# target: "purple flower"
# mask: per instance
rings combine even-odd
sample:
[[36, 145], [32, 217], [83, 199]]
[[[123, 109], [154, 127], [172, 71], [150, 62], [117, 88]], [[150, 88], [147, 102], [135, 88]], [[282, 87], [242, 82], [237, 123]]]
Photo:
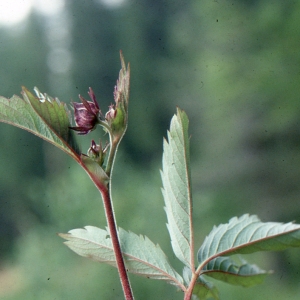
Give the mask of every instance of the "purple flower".
[[88, 93], [92, 101], [88, 101], [81, 96], [79, 94], [79, 97], [82, 103], [74, 103], [73, 102], [76, 127], [69, 127], [69, 128], [78, 132], [78, 134], [83, 135], [87, 134], [91, 131], [95, 129], [95, 128], [98, 123], [98, 118], [100, 117], [101, 113], [100, 109], [93, 91], [90, 87]]

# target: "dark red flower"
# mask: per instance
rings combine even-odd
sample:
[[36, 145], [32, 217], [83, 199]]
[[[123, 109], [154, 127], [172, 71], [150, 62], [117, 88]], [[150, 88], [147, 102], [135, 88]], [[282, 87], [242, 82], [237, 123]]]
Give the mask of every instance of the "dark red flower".
[[88, 101], [81, 96], [79, 94], [79, 97], [82, 103], [73, 103], [74, 109], [74, 115], [76, 126], [77, 127], [71, 127], [69, 128], [78, 132], [78, 134], [84, 135], [95, 129], [95, 128], [98, 123], [99, 118], [101, 114], [101, 112], [95, 96], [93, 91], [90, 87], [88, 93], [92, 101]]

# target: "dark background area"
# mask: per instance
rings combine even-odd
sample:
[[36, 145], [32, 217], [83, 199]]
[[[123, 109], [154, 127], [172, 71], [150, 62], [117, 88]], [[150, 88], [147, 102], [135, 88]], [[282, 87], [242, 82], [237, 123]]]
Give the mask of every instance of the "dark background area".
[[[233, 216], [239, 216], [245, 213], [256, 214], [264, 221], [300, 222], [299, 198], [300, 194], [300, 106], [299, 95], [300, 1], [263, 0], [251, 1], [170, 1], [137, 1], [125, 0], [114, 6], [112, 1], [90, 1], [60, 1], [65, 4], [52, 15], [33, 9], [27, 19], [16, 26], [0, 26], [0, 95], [7, 97], [18, 94], [22, 85], [32, 90], [35, 85], [42, 91], [65, 102], [77, 101], [79, 93], [86, 98], [88, 89], [92, 87], [104, 113], [113, 101], [113, 89], [120, 69], [119, 50], [122, 49], [126, 61], [131, 63], [131, 89], [128, 131], [120, 147], [113, 178], [113, 194], [118, 225], [139, 234], [144, 234], [160, 245], [180, 273], [182, 267], [172, 254], [163, 207], [160, 174], [163, 140], [177, 106], [185, 110], [190, 119], [192, 175], [193, 181], [196, 247], [200, 246], [203, 239], [215, 224], [224, 223]], [[66, 155], [51, 145], [24, 131], [5, 124], [0, 124], [0, 298], [6, 300], [31, 299], [123, 299], [117, 271], [111, 267], [94, 263], [71, 252], [54, 233], [90, 225], [105, 227], [105, 218], [100, 197], [84, 172]], [[224, 284], [219, 284], [222, 299], [299, 299], [300, 249], [292, 249], [281, 253], [266, 253], [245, 257], [263, 268], [276, 271], [262, 285], [249, 289], [238, 288]], [[182, 299], [183, 295], [167, 283], [131, 276], [136, 299]], [[78, 138], [85, 152], [92, 138], [105, 137], [100, 128], [90, 136]]]

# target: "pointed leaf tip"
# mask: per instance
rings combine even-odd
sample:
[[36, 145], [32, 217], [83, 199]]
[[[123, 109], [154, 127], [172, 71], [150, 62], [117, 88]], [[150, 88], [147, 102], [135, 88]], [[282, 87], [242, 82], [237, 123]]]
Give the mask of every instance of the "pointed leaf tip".
[[164, 150], [163, 157], [163, 164], [161, 174], [163, 186], [162, 191], [165, 203], [165, 209], [168, 221], [168, 228], [171, 239], [172, 247], [175, 254], [184, 264], [192, 268], [193, 263], [192, 246], [193, 242], [192, 231], [192, 204], [191, 187], [190, 164], [189, 154], [188, 121], [187, 115], [181, 109], [177, 108], [177, 114], [173, 116], [168, 133], [168, 138], [164, 139], [163, 146]]

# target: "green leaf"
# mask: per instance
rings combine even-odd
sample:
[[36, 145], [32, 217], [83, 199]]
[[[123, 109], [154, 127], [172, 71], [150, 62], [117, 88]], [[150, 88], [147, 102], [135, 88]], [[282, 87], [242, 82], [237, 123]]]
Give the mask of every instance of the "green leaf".
[[219, 280], [235, 285], [239, 285], [244, 287], [248, 287], [256, 285], [262, 283], [267, 275], [273, 272], [267, 272], [259, 268], [255, 265], [248, 264], [244, 259], [239, 263], [228, 257], [219, 257], [212, 260], [203, 268], [202, 273], [203, 274], [213, 278]]
[[40, 137], [56, 146], [77, 160], [79, 160], [80, 150], [73, 133], [69, 128], [70, 124], [70, 113], [65, 104], [60, 102], [57, 98], [54, 99], [46, 95], [39, 94], [40, 98], [34, 97], [27, 89], [23, 87], [22, 96], [23, 94], [23, 99], [15, 95], [10, 99], [0, 96], [0, 121], [7, 123], [26, 130]]
[[189, 122], [186, 113], [178, 108], [177, 113], [171, 120], [170, 130], [168, 133], [168, 141], [164, 139], [163, 168], [161, 174], [163, 185], [162, 191], [165, 203], [165, 209], [168, 221], [167, 225], [171, 239], [172, 247], [175, 254], [185, 265], [191, 267], [191, 262], [193, 255], [193, 250], [191, 245], [192, 241], [192, 207], [191, 184], [190, 168], [189, 147], [188, 124]]
[[246, 214], [239, 218], [235, 217], [226, 224], [222, 224], [217, 227], [214, 227], [210, 234], [205, 239], [198, 252], [198, 263], [205, 264], [211, 260], [218, 256], [237, 254], [246, 254], [261, 251], [274, 251], [283, 250], [292, 247], [300, 247], [300, 225], [291, 223], [284, 224], [282, 223], [269, 222], [263, 223], [256, 215], [250, 216]]
[[[170, 265], [167, 258], [161, 248], [150, 241], [147, 237], [139, 236], [131, 232], [128, 232], [120, 228], [119, 231], [119, 239], [127, 270], [132, 273], [149, 278], [165, 280], [170, 283], [179, 286], [182, 290], [184, 287], [182, 278]], [[66, 234], [59, 234], [59, 236], [67, 240], [65, 244], [76, 253], [82, 256], [87, 257], [96, 261], [106, 263], [116, 267], [116, 263], [111, 241], [108, 231], [91, 226], [86, 226], [85, 229], [75, 229], [70, 231]]]

